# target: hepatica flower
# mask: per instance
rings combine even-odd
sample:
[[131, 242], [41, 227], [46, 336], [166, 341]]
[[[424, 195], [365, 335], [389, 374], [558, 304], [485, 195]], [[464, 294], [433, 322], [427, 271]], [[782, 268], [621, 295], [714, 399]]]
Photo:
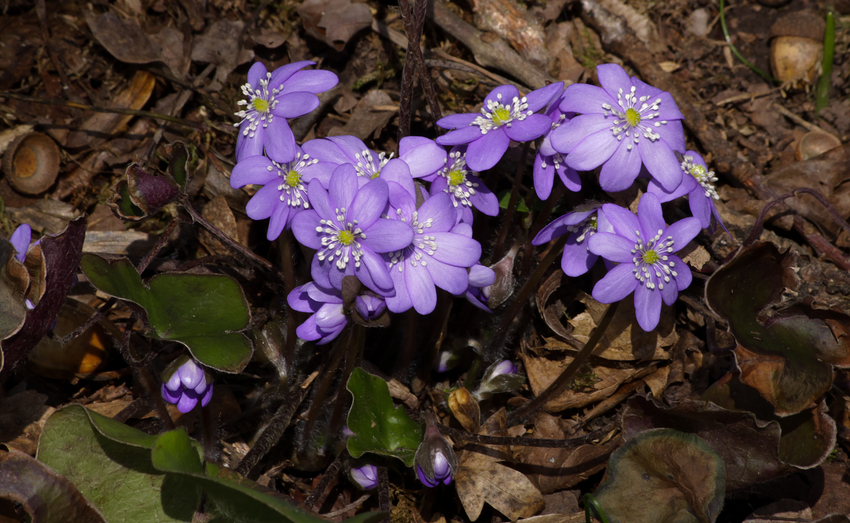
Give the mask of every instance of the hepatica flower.
[[310, 207], [307, 191], [308, 183], [317, 177], [322, 183], [328, 183], [330, 172], [326, 167], [317, 165], [318, 160], [304, 153], [296, 146], [296, 158], [289, 162], [278, 163], [265, 156], [252, 156], [239, 161], [233, 169], [231, 177], [231, 186], [237, 188], [250, 184], [264, 185], [247, 204], [246, 212], [251, 219], [258, 220], [271, 218], [267, 233], [268, 240], [275, 240], [284, 229], [289, 228], [292, 219], [297, 213]]
[[433, 196], [443, 191], [450, 196], [452, 205], [456, 208], [458, 222], [472, 223], [472, 215], [471, 208], [474, 207], [488, 216], [498, 216], [499, 209], [498, 198], [483, 183], [481, 179], [467, 166], [466, 159], [467, 146], [457, 146], [452, 148], [448, 156], [444, 156], [444, 164], [438, 170], [434, 171], [423, 177], [424, 180], [432, 182], [430, 191]]
[[250, 156], [261, 155], [265, 148], [271, 158], [279, 162], [289, 162], [295, 158], [296, 146], [294, 137], [286, 119], [305, 115], [320, 105], [316, 94], [332, 89], [339, 81], [333, 72], [321, 70], [301, 71], [299, 70], [315, 63], [310, 61], [300, 61], [280, 67], [270, 73], [262, 63], [258, 62], [253, 65], [247, 74], [247, 83], [242, 86], [242, 91], [246, 98], [237, 103], [246, 107], [235, 114], [242, 120], [235, 125], [239, 128], [235, 158], [239, 161]]
[[531, 92], [526, 96], [520, 96], [516, 87], [511, 85], [498, 86], [486, 96], [480, 113], [457, 114], [441, 118], [436, 124], [441, 127], [454, 130], [438, 138], [437, 143], [443, 145], [457, 145], [468, 144], [466, 163], [474, 170], [479, 172], [493, 167], [502, 158], [511, 141], [524, 142], [536, 139], [543, 135], [551, 125], [550, 117], [534, 113], [544, 108], [563, 88], [563, 82], [558, 82]]
[[602, 165], [599, 182], [605, 191], [620, 191], [629, 188], [639, 173], [643, 164], [654, 179], [667, 190], [672, 191], [681, 183], [682, 173], [674, 151], [682, 153], [686, 150], [682, 122], [683, 117], [671, 95], [647, 84], [634, 77], [630, 78], [621, 66], [614, 64], [604, 64], [596, 67], [601, 88], [585, 84], [573, 84], [566, 88], [560, 110], [566, 113], [581, 113], [552, 132], [551, 143], [555, 150], [567, 154], [566, 164], [579, 171], [588, 171]]
[[309, 282], [292, 290], [287, 297], [287, 302], [292, 309], [312, 315], [296, 329], [297, 337], [307, 341], [316, 341], [318, 345], [326, 344], [338, 337], [346, 325], [348, 320], [344, 310], [344, 305], [341, 292], [335, 289], [322, 289], [313, 282]]
[[564, 94], [563, 92], [551, 102], [545, 114], [551, 119], [550, 129], [544, 135], [535, 159], [533, 171], [533, 181], [536, 194], [542, 200], [549, 199], [553, 186], [556, 173], [567, 189], [573, 192], [581, 191], [581, 181], [577, 172], [565, 163], [565, 155], [555, 150], [552, 146], [550, 137], [552, 132], [568, 120], [568, 115], [560, 110], [559, 105], [563, 100]]
[[708, 170], [706, 163], [699, 153], [692, 151], [687, 151], [681, 163], [683, 174], [682, 182], [676, 190], [671, 192], [665, 190], [653, 180], [648, 187], [648, 192], [655, 194], [662, 203], [669, 201], [684, 195], [688, 195], [689, 206], [693, 216], [699, 219], [702, 228], [709, 228], [711, 224], [711, 216], [713, 215], [724, 230], [727, 230], [720, 217], [714, 201], [719, 199], [714, 184], [717, 180], [713, 171]]
[[677, 300], [678, 292], [690, 286], [692, 279], [689, 267], [674, 253], [685, 247], [701, 230], [698, 218], [685, 218], [669, 226], [663, 220], [660, 202], [654, 194], [648, 193], [640, 199], [637, 216], [627, 210], [612, 204], [603, 205], [602, 210], [613, 228], [612, 233], [598, 232], [590, 238], [588, 247], [592, 253], [619, 264], [597, 283], [592, 292], [593, 298], [602, 303], [612, 303], [623, 299], [633, 292], [637, 321], [643, 330], [650, 331], [656, 327], [659, 321], [662, 301], [669, 306]]
[[378, 470], [376, 466], [371, 464], [366, 464], [358, 467], [352, 467], [349, 472], [349, 477], [353, 483], [363, 490], [371, 490], [377, 487], [379, 482], [378, 477]]
[[477, 263], [469, 269], [469, 285], [464, 296], [469, 302], [478, 308], [487, 312], [492, 312], [487, 305], [489, 301], [489, 292], [490, 288], [495, 282], [496, 276], [495, 271], [479, 263]]
[[574, 277], [585, 274], [598, 261], [598, 256], [588, 250], [588, 241], [597, 231], [612, 232], [613, 230], [601, 209], [599, 203], [591, 203], [561, 217], [544, 227], [532, 241], [532, 245], [541, 245], [565, 234], [569, 234], [564, 247], [561, 263], [561, 268], [566, 275]]
[[420, 177], [435, 170], [441, 166], [445, 157], [445, 150], [432, 140], [420, 137], [405, 137], [400, 142], [400, 158], [394, 158], [392, 153], [379, 153], [371, 150], [358, 138], [346, 135], [308, 141], [303, 147], [312, 156], [331, 165], [352, 164], [359, 178], [361, 185], [374, 178], [380, 178], [391, 184], [398, 184], [408, 194], [415, 197], [413, 177]]
[[[393, 312], [404, 312], [412, 307], [421, 315], [432, 313], [437, 301], [436, 286], [456, 295], [463, 294], [467, 290], [469, 283], [467, 268], [478, 262], [481, 255], [481, 245], [463, 232], [454, 232], [456, 215], [448, 195], [440, 193], [429, 198], [417, 210], [413, 198], [404, 198], [396, 212], [399, 220], [410, 224], [414, 233], [412, 241], [403, 248], [385, 255], [396, 291], [395, 295], [386, 298], [388, 309]], [[464, 223], [460, 228], [469, 228]]]
[[343, 276], [356, 276], [365, 286], [382, 295], [390, 295], [394, 293], [389, 271], [380, 254], [395, 251], [408, 246], [413, 238], [413, 231], [407, 223], [382, 217], [387, 206], [389, 189], [386, 182], [379, 178], [368, 181], [361, 188], [355, 168], [349, 164], [342, 164], [333, 171], [327, 191], [318, 180], [311, 181], [308, 188], [312, 208], [298, 213], [292, 221], [292, 230], [299, 243], [317, 251], [313, 258], [311, 273], [316, 283], [323, 287], [341, 290]]
[[164, 399], [170, 403], [176, 404], [178, 411], [184, 414], [190, 412], [200, 402], [202, 407], [207, 406], [211, 399], [213, 392], [213, 384], [211, 379], [199, 365], [190, 356], [182, 356], [170, 365], [163, 374], [163, 383], [161, 389], [161, 393]]

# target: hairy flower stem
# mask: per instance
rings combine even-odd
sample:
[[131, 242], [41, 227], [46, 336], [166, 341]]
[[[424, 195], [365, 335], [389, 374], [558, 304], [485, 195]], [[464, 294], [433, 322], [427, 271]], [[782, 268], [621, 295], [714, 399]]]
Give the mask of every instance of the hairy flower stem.
[[321, 379], [307, 414], [303, 434], [304, 439], [310, 437], [313, 426], [317, 420], [320, 409], [325, 406], [325, 399], [335, 377], [336, 371], [343, 359], [354, 342], [354, 325], [350, 324], [344, 330], [342, 335], [336, 342], [333, 349], [331, 359], [328, 364], [319, 370], [319, 375]]
[[608, 306], [602, 318], [586, 344], [574, 359], [554, 382], [535, 398], [510, 414], [507, 418], [508, 426], [522, 422], [542, 407], [550, 400], [562, 392], [569, 384], [582, 365], [586, 362], [597, 345], [614, 316], [620, 302], [614, 302]]
[[819, 192], [813, 189], [807, 188], [797, 188], [787, 193], [777, 197], [765, 204], [765, 205], [759, 214], [751, 232], [747, 239], [743, 242], [742, 247], [747, 247], [753, 244], [760, 236], [767, 213], [771, 207], [785, 200], [799, 195], [805, 193], [813, 196], [826, 208], [838, 225], [850, 233], [850, 224], [846, 221], [838, 210], [834, 208], [826, 198]]
[[[287, 292], [291, 292], [297, 285], [296, 277], [294, 267], [292, 245], [295, 240], [294, 236], [290, 230], [286, 230], [280, 237], [279, 242], [281, 249], [281, 261], [284, 285]], [[290, 308], [289, 307], [287, 317], [287, 326], [286, 337], [282, 356], [284, 361], [289, 363], [294, 361], [295, 350], [295, 346], [297, 342], [297, 336], [296, 331], [301, 319], [301, 313]]]
[[491, 255], [491, 260], [497, 260], [501, 259], [503, 252], [506, 238], [513, 225], [513, 219], [517, 205], [519, 188], [521, 184], [521, 180], [526, 168], [526, 163], [529, 151], [530, 142], [526, 142], [523, 146], [520, 162], [514, 179], [513, 186], [505, 215], [501, 221], [500, 230]]
[[[440, 106], [420, 45], [427, 10], [428, 0], [422, 0], [415, 2], [412, 10], [408, 0], [399, 0], [399, 8], [408, 38], [408, 44], [405, 63], [402, 76], [402, 88], [399, 112], [399, 139], [409, 135], [414, 71], [418, 70], [421, 85], [428, 101], [432, 116], [435, 121], [442, 117]], [[410, 90], [406, 93], [405, 88]]]
[[313, 510], [315, 506], [321, 502], [324, 495], [333, 482], [337, 479], [339, 472], [344, 469], [347, 464], [350, 460], [350, 456], [345, 448], [342, 451], [327, 468], [319, 482], [304, 502], [306, 508]]
[[502, 316], [501, 323], [498, 331], [493, 335], [487, 347], [483, 352], [486, 357], [495, 353], [497, 348], [502, 344], [505, 343], [505, 339], [515, 318], [526, 304], [527, 299], [536, 288], [538, 283], [546, 272], [556, 260], [567, 240], [568, 236], [563, 234], [555, 243], [551, 248], [544, 259], [540, 262], [536, 269], [522, 287], [521, 287], [514, 300]]
[[388, 523], [391, 521], [390, 514], [391, 509], [388, 473], [387, 467], [383, 466], [378, 466], [378, 487], [379, 509], [388, 515], [382, 520], [382, 523]]
[[219, 440], [217, 426], [210, 406], [201, 406], [201, 422], [204, 451], [204, 460], [209, 463], [219, 464], [221, 460], [221, 450], [219, 446]]
[[275, 446], [285, 431], [289, 426], [296, 411], [303, 401], [311, 387], [292, 386], [285, 401], [274, 415], [271, 422], [265, 428], [250, 451], [244, 456], [235, 469], [236, 473], [246, 477], [254, 466]]
[[515, 437], [482, 435], [469, 432], [444, 425], [438, 424], [438, 428], [443, 435], [448, 436], [457, 444], [461, 442], [469, 442], [479, 445], [519, 446], [543, 448], [571, 448], [580, 446], [601, 438], [613, 428], [607, 426], [576, 438], [562, 439]]
[[558, 182], [555, 186], [550, 196], [545, 202], [544, 207], [535, 219], [527, 237], [523, 254], [523, 259], [520, 271], [518, 275], [520, 279], [524, 278], [530, 269], [534, 258], [533, 253], [535, 247], [532, 243], [533, 240], [548, 221], [552, 211], [559, 201], [565, 190], [564, 184]]
[[339, 434], [345, 419], [346, 408], [348, 405], [344, 391], [353, 370], [361, 361], [365, 343], [366, 332], [366, 328], [362, 325], [354, 323], [351, 327], [351, 341], [345, 351], [345, 360], [339, 387], [329, 425], [329, 430], [330, 434]]
[[446, 333], [448, 322], [454, 301], [453, 299], [443, 292], [438, 292], [437, 305], [434, 313], [431, 317], [431, 325], [430, 334], [426, 346], [426, 353], [424, 356], [423, 364], [418, 366], [417, 374], [414, 378], [411, 385], [413, 391], [417, 393], [423, 389], [427, 385], [431, 372], [434, 368]]

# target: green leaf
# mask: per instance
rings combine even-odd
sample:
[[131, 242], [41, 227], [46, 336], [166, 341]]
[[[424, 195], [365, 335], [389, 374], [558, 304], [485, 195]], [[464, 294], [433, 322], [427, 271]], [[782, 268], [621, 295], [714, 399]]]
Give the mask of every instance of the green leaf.
[[[208, 463], [206, 473], [188, 435], [182, 430], [175, 430], [162, 435], [157, 440], [152, 452], [152, 460], [155, 467], [204, 491], [207, 496], [207, 502], [212, 504], [210, 511], [217, 517], [213, 521], [233, 521], [262, 523], [272, 521], [282, 521], [296, 523], [327, 523], [324, 519], [302, 510], [282, 500], [259, 491], [253, 488], [253, 483], [230, 471]], [[384, 517], [385, 513], [369, 512], [347, 520], [348, 523], [370, 523], [378, 521]]]
[[727, 320], [738, 345], [735, 350], [741, 380], [756, 391], [773, 406], [776, 416], [788, 416], [813, 407], [815, 403], [832, 385], [833, 365], [850, 366], [850, 317], [841, 313], [813, 308], [807, 303], [789, 303], [782, 301], [786, 288], [794, 293], [798, 283], [795, 273], [796, 257], [792, 252], [780, 253], [775, 244], [757, 243], [740, 252], [728, 263], [716, 271], [706, 283], [706, 301], [714, 311]]
[[0, 452], [0, 498], [5, 498], [21, 503], [32, 518], [40, 523], [107, 523], [103, 516], [79, 491], [73, 484], [53, 470], [24, 453], [13, 449], [8, 452]]
[[407, 466], [412, 468], [416, 451], [423, 438], [423, 430], [420, 424], [411, 419], [402, 408], [394, 406], [387, 383], [382, 379], [356, 367], [352, 373], [347, 386], [353, 397], [353, 402], [348, 417], [348, 428], [356, 434], [347, 440], [348, 451], [355, 459], [367, 452], [398, 458]]
[[190, 158], [189, 152], [184, 144], [180, 142], [176, 142], [171, 145], [171, 157], [169, 163], [168, 171], [182, 190], [185, 190], [188, 179], [188, 166]]
[[154, 468], [151, 459], [151, 450], [156, 438], [88, 410], [78, 405], [70, 405], [55, 412], [46, 422], [39, 444], [37, 459], [66, 478], [79, 489], [83, 496], [96, 506], [110, 523], [185, 522], [191, 521], [200, 500], [200, 492], [191, 484], [179, 477], [167, 478], [164, 473]]
[[639, 434], [613, 453], [609, 461], [609, 467], [603, 480], [595, 494], [597, 502], [603, 509], [611, 523], [707, 523], [715, 521], [722, 508], [725, 494], [725, 469], [723, 461], [705, 441], [695, 435], [668, 429], [652, 429]]
[[253, 350], [249, 339], [239, 331], [247, 327], [250, 321], [250, 310], [238, 282], [227, 276], [167, 273], [154, 276], [146, 287], [133, 265], [124, 258], [111, 262], [93, 254], [86, 254], [81, 261], [82, 269], [94, 286], [106, 293], [136, 303], [145, 309], [150, 326], [157, 337], [179, 342], [187, 346], [195, 358], [205, 365], [224, 372], [239, 373], [251, 359]]
[[[501, 209], [507, 210], [510, 200], [511, 190], [505, 190], [499, 193], [499, 205]], [[523, 198], [518, 196], [516, 206], [516, 211], [526, 213], [530, 211]]]

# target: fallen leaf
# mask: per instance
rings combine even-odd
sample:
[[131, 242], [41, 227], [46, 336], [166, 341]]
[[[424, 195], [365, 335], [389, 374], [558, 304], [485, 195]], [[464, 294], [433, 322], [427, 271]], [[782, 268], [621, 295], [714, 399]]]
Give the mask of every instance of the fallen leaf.
[[373, 16], [367, 4], [353, 3], [349, 0], [305, 0], [297, 9], [305, 29], [312, 36], [319, 39], [332, 46], [338, 51], [342, 51], [351, 37], [361, 30], [371, 26]]
[[715, 521], [723, 506], [726, 474], [723, 460], [706, 442], [696, 435], [668, 429], [652, 429], [639, 434], [613, 453], [609, 462], [609, 467], [595, 495], [598, 503], [602, 507], [611, 523], [673, 523], [696, 522], [707, 523]]
[[500, 459], [476, 452], [463, 451], [459, 463], [459, 469], [455, 477], [456, 489], [462, 504], [471, 521], [476, 521], [480, 515], [485, 502], [513, 521], [520, 518], [532, 516], [544, 507], [543, 497], [540, 493], [523, 473], [499, 463]]

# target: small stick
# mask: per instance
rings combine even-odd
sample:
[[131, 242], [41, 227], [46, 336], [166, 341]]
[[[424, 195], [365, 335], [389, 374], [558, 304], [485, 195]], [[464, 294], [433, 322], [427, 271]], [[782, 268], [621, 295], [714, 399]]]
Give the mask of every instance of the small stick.
[[599, 439], [612, 429], [613, 425], [592, 432], [580, 437], [565, 439], [533, 438], [492, 436], [477, 434], [438, 424], [437, 426], [442, 434], [450, 437], [455, 441], [463, 441], [481, 445], [518, 446], [548, 448], [571, 448], [590, 443]]
[[333, 481], [337, 479], [339, 473], [347, 463], [349, 456], [347, 450], [344, 449], [327, 468], [322, 478], [304, 502], [304, 504], [307, 508], [312, 510], [323, 496]]

